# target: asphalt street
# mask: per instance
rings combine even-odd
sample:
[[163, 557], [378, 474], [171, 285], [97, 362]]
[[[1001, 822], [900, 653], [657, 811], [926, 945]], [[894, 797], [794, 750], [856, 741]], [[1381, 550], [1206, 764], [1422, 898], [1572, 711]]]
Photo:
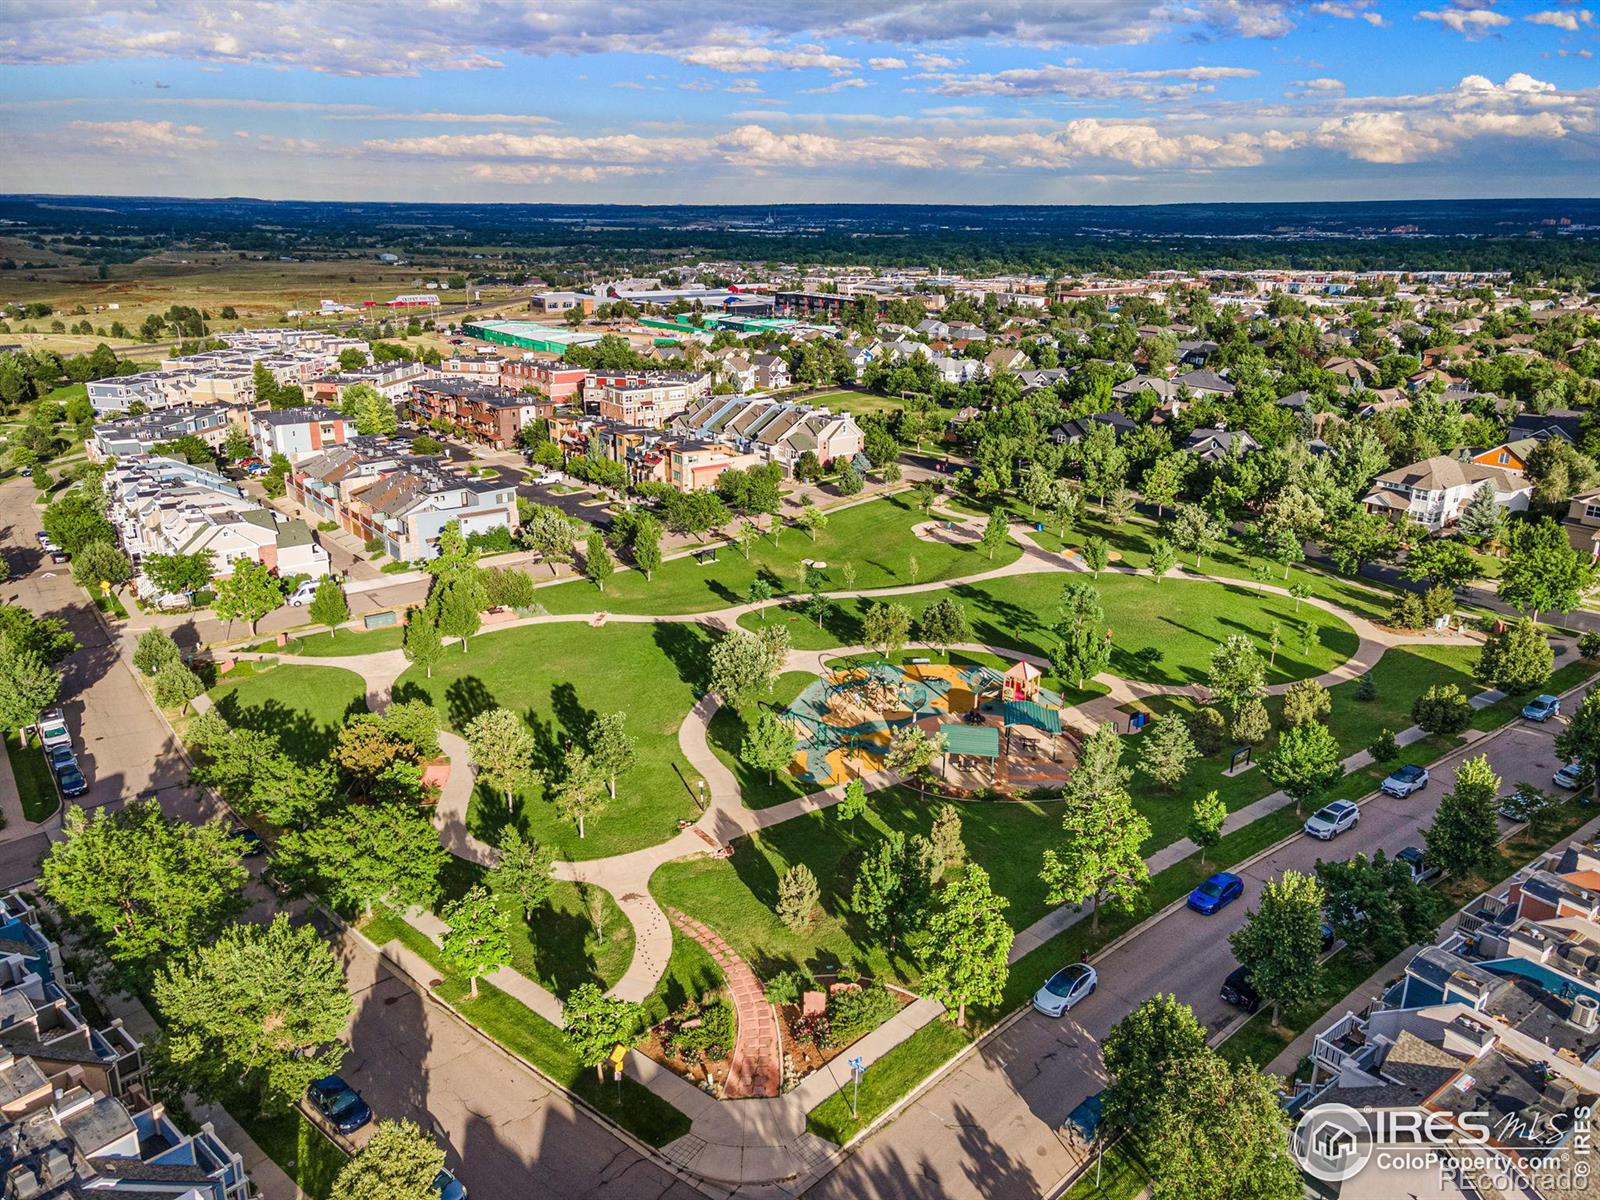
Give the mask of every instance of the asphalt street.
[[1221, 982], [1236, 964], [1227, 941], [1255, 905], [1263, 884], [1288, 868], [1311, 872], [1317, 861], [1418, 845], [1442, 795], [1452, 787], [1456, 767], [1463, 758], [1486, 752], [1506, 787], [1523, 780], [1546, 787], [1559, 762], [1552, 743], [1559, 726], [1521, 722], [1458, 751], [1436, 767], [1427, 789], [1401, 801], [1377, 794], [1363, 802], [1359, 825], [1328, 844], [1301, 836], [1240, 872], [1245, 882], [1244, 899], [1208, 918], [1180, 908], [1097, 961], [1099, 990], [1059, 1020], [1030, 1011], [987, 1042], [807, 1194], [820, 1200], [919, 1197], [977, 1198], [1046, 1195], [1075, 1165], [1076, 1155], [1056, 1133], [1073, 1107], [1105, 1085], [1098, 1045], [1117, 1020], [1153, 994], [1170, 992], [1190, 1006], [1214, 1032], [1239, 1014], [1218, 996]]

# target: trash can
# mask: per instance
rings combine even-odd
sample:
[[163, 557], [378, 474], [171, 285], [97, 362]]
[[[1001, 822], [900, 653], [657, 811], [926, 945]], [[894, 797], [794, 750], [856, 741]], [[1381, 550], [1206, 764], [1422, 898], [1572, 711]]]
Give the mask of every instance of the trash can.
[[1035, 532], [1045, 532], [1045, 524], [1041, 521], [1034, 521], [1034, 528]]

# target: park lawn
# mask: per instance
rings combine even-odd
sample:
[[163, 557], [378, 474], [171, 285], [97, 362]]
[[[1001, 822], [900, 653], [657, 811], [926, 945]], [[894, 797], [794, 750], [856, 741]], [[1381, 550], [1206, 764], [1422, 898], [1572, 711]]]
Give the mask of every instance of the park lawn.
[[349, 1158], [296, 1107], [283, 1108], [264, 1114], [251, 1113], [258, 1101], [248, 1097], [227, 1097], [224, 1105], [268, 1157], [278, 1164], [302, 1191], [313, 1200], [324, 1200], [331, 1195], [334, 1182]]
[[367, 655], [401, 649], [404, 629], [397, 625], [368, 631], [343, 628], [335, 630], [331, 635], [325, 631], [302, 634], [291, 639], [280, 651], [273, 642], [252, 648], [304, 657], [343, 657]]
[[229, 675], [209, 692], [217, 713], [233, 726], [258, 730], [277, 737], [286, 752], [297, 761], [308, 764], [328, 760], [334, 748], [338, 733], [351, 713], [366, 711], [365, 684], [359, 675], [342, 668], [294, 664], [273, 666], [251, 672], [231, 683]]
[[[1253, 580], [1260, 576], [1265, 583], [1286, 589], [1301, 583], [1313, 594], [1370, 620], [1384, 621], [1392, 605], [1394, 595], [1377, 589], [1365, 583], [1322, 570], [1293, 566], [1286, 575], [1281, 564], [1252, 554], [1237, 545], [1223, 544], [1197, 564], [1192, 554], [1179, 555], [1179, 570], [1184, 573]], [[1079, 548], [1091, 537], [1100, 537], [1107, 541], [1115, 563], [1141, 571], [1148, 571], [1153, 543], [1160, 536], [1164, 522], [1136, 513], [1120, 526], [1111, 524], [1092, 503], [1086, 505], [1080, 518], [1069, 526], [1066, 538], [1059, 536], [1058, 528], [1045, 514], [1031, 515], [1026, 503], [1015, 498], [1000, 501], [1017, 521], [1031, 525], [1041, 520], [1047, 528], [1041, 532], [1030, 530], [1029, 536], [1043, 548], [1058, 553]], [[986, 516], [992, 505], [947, 495], [941, 502], [953, 508]]]
[[805, 397], [804, 403], [820, 407], [825, 406], [835, 412], [846, 412], [858, 417], [879, 413], [893, 413], [900, 410], [902, 404], [898, 398], [867, 392], [840, 390]]
[[44, 820], [55, 813], [61, 801], [50, 766], [41, 747], [34, 744], [22, 745], [15, 731], [6, 731], [5, 748], [18, 792], [24, 817], [27, 821], [36, 823]]
[[712, 993], [725, 992], [727, 980], [723, 970], [700, 944], [674, 925], [672, 930], [673, 948], [666, 968], [651, 995], [644, 1002], [646, 1023], [653, 1025], [663, 1021], [690, 1001], [699, 1001]]
[[[750, 723], [729, 705], [723, 705], [709, 723], [707, 741], [714, 753], [736, 776], [744, 805], [753, 808], [763, 808], [806, 794], [815, 788], [810, 783], [787, 771], [776, 772], [770, 778], [767, 772], [750, 767], [740, 760], [739, 753]], [[772, 697], [763, 702], [764, 707], [780, 713], [817, 678], [807, 672], [788, 672], [778, 677]], [[751, 713], [751, 722], [757, 714]]]
[[[1163, 580], [1122, 572], [1105, 572], [1095, 581], [1114, 643], [1109, 672], [1124, 678], [1174, 685], [1206, 682], [1213, 648], [1231, 634], [1246, 634], [1265, 658], [1271, 654], [1270, 633], [1274, 623], [1280, 628], [1280, 644], [1267, 682], [1285, 682], [1323, 673], [1355, 654], [1360, 639], [1338, 616], [1310, 605], [1297, 606], [1291, 597], [1223, 583], [1175, 578]], [[950, 595], [964, 603], [974, 642], [1051, 657], [1055, 639], [1050, 627], [1056, 620], [1063, 583], [1088, 578], [1081, 573], [1061, 571], [1009, 576], [973, 584], [957, 584], [939, 591], [837, 601], [822, 628], [798, 613], [782, 610], [796, 649], [817, 649], [860, 644], [863, 612], [879, 600], [907, 606], [917, 617], [929, 605]], [[752, 613], [739, 618], [742, 628], [759, 628], [761, 615]], [[1149, 647], [1160, 651], [1160, 660], [1147, 664], [1137, 656]]]
[[[704, 685], [710, 632], [694, 623], [610, 624], [600, 629], [574, 622], [527, 626], [484, 633], [469, 640], [466, 654], [451, 646], [428, 678], [421, 669], [409, 669], [396, 684], [396, 698], [429, 698], [458, 733], [479, 713], [499, 705], [520, 713], [530, 725], [537, 744], [536, 763], [547, 783], [518, 798], [514, 817], [526, 834], [568, 860], [604, 857], [654, 845], [676, 835], [678, 820], [696, 818], [695, 773], [684, 763], [677, 744], [678, 729]], [[617, 796], [589, 819], [583, 840], [550, 802], [568, 740], [583, 737], [595, 716], [620, 710], [627, 712], [627, 732], [635, 739], [636, 764], [617, 781]], [[509, 817], [503, 798], [478, 791], [467, 822], [474, 833], [493, 843]]]
[[480, 980], [478, 999], [471, 999], [469, 983], [446, 966], [437, 946], [426, 936], [392, 912], [382, 910], [361, 924], [361, 931], [377, 945], [397, 940], [424, 959], [440, 975], [440, 983], [430, 990], [476, 1028], [564, 1088], [569, 1088], [599, 1112], [651, 1145], [660, 1147], [690, 1131], [689, 1119], [668, 1102], [630, 1078], [624, 1078], [619, 1089], [615, 1083], [598, 1081], [594, 1070], [580, 1062], [560, 1029], [493, 985]]
[[837, 1092], [808, 1112], [807, 1131], [842, 1146], [971, 1042], [969, 1034], [943, 1017], [924, 1026], [873, 1063], [861, 1078], [856, 1118], [851, 1116], [850, 1097], [845, 1089]]
[[[597, 934], [589, 918], [585, 894], [578, 884], [555, 880], [549, 899], [525, 919], [520, 908], [508, 903], [511, 967], [560, 997], [583, 983], [596, 983], [607, 990], [622, 977], [631, 961], [635, 939], [633, 927], [625, 918], [608, 891], [596, 887], [592, 892], [602, 907], [602, 933]], [[436, 913], [478, 883], [487, 883], [488, 870], [476, 863], [451, 857], [442, 876], [443, 891]]]
[[[803, 591], [804, 559], [827, 562], [828, 589], [837, 590], [846, 587], [840, 568], [845, 562], [855, 565], [857, 589], [901, 586], [980, 573], [1008, 564], [1021, 554], [1020, 547], [1009, 541], [992, 559], [977, 545], [952, 546], [915, 537], [910, 530], [925, 518], [901, 494], [831, 511], [827, 528], [820, 531], [815, 542], [797, 528], [783, 528], [776, 546], [768, 533], [759, 539], [748, 561], [736, 545], [721, 547], [717, 563], [702, 565], [691, 556], [675, 558], [663, 564], [649, 581], [638, 571], [618, 571], [602, 593], [584, 579], [540, 588], [538, 601], [552, 613], [616, 612], [673, 615], [716, 610], [745, 602], [751, 583], [760, 575], [780, 595]], [[910, 558], [918, 560], [914, 579]]]
[[[940, 802], [903, 786], [870, 793], [868, 813], [856, 822], [842, 821], [832, 809], [811, 813], [734, 842], [732, 859], [688, 858], [663, 865], [652, 879], [652, 893], [665, 905], [694, 915], [723, 936], [763, 980], [801, 963], [820, 971], [848, 961], [873, 974], [915, 983], [917, 968], [902, 948], [892, 953], [860, 924], [848, 902], [862, 854], [891, 830], [927, 834]], [[994, 890], [1012, 901], [1006, 917], [1016, 929], [1029, 924], [1050, 909], [1038, 874], [1044, 850], [1059, 829], [1060, 803], [953, 801], [961, 817], [969, 858], [989, 871]], [[812, 926], [796, 934], [775, 917], [778, 880], [789, 867], [803, 862], [815, 873], [822, 894]]]

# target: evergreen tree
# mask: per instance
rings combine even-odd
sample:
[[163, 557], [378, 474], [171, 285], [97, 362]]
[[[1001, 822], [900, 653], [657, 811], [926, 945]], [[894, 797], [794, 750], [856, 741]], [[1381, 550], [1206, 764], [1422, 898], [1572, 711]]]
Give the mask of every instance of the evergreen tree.
[[585, 575], [602, 593], [605, 589], [605, 585], [614, 572], [615, 566], [602, 534], [596, 531], [589, 535], [585, 543], [584, 562]]
[[1077, 768], [1064, 789], [1063, 841], [1060, 849], [1046, 849], [1041, 873], [1051, 904], [1094, 902], [1090, 930], [1098, 934], [1100, 909], [1109, 901], [1126, 908], [1136, 900], [1149, 878], [1140, 848], [1150, 834], [1149, 822], [1135, 809], [1125, 787], [1131, 774], [1120, 765], [1121, 740], [1113, 725], [1104, 724], [1085, 740]]
[[783, 873], [779, 880], [776, 913], [782, 923], [792, 931], [797, 932], [810, 923], [812, 913], [820, 899], [820, 888], [813, 872], [803, 863], [798, 863]]
[[1172, 790], [1186, 775], [1192, 762], [1198, 755], [1188, 728], [1177, 714], [1157, 719], [1152, 728], [1140, 738], [1141, 759], [1139, 768], [1164, 790]]
[[1057, 638], [1056, 652], [1052, 667], [1061, 678], [1073, 680], [1080, 690], [1109, 665], [1112, 644], [1098, 590], [1090, 582], [1079, 579], [1066, 582], [1062, 590], [1060, 616], [1054, 628]]
[[1475, 673], [1477, 679], [1511, 695], [1526, 693], [1544, 685], [1554, 670], [1554, 653], [1547, 637], [1530, 619], [1522, 618], [1510, 622], [1503, 631], [1490, 633], [1480, 653]]
[[1503, 537], [1506, 525], [1505, 511], [1497, 501], [1493, 486], [1486, 482], [1478, 488], [1460, 514], [1457, 527], [1460, 535], [1480, 544], [1498, 541]]

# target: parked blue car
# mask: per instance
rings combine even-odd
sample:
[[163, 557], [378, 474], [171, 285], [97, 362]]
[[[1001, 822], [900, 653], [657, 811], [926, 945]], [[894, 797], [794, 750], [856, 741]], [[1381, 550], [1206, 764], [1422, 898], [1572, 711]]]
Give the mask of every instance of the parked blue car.
[[1241, 896], [1243, 891], [1243, 880], [1231, 872], [1218, 872], [1199, 885], [1190, 893], [1187, 902], [1189, 908], [1203, 915], [1214, 914]]
[[308, 1091], [311, 1100], [336, 1131], [342, 1134], [349, 1134], [369, 1123], [373, 1117], [372, 1110], [359, 1093], [337, 1074], [314, 1080]]
[[87, 781], [75, 762], [58, 770], [57, 775], [58, 784], [63, 795], [70, 798], [82, 795], [88, 791]]
[[58, 773], [67, 767], [77, 767], [76, 757], [70, 745], [57, 745], [49, 748], [47, 752], [52, 769]]
[[1561, 709], [1561, 702], [1559, 697], [1553, 695], [1545, 694], [1537, 697], [1524, 706], [1520, 712], [1523, 718], [1538, 722], [1543, 722], [1560, 715]]

